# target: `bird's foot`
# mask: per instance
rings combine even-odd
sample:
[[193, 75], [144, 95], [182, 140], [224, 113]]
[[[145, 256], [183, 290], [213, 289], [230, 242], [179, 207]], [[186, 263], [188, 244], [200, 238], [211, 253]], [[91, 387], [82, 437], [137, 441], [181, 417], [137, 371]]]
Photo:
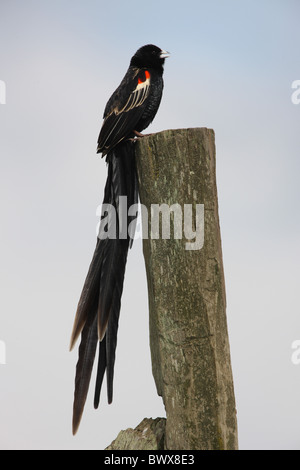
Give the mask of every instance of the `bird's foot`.
[[152, 135], [152, 133], [147, 134], [143, 134], [135, 130], [132, 132], [136, 135], [135, 136], [140, 138], [145, 137]]
[[151, 133], [147, 134], [143, 134], [139, 132], [134, 130], [133, 132], [135, 136], [136, 137], [131, 137], [127, 139], [127, 141], [136, 142], [139, 138], [148, 137], [146, 136], [150, 136], [153, 134]]

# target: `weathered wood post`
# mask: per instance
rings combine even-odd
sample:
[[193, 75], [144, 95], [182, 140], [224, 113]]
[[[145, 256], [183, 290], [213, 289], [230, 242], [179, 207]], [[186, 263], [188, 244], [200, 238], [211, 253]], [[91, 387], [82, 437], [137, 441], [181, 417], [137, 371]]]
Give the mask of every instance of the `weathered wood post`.
[[[165, 448], [169, 450], [222, 449], [237, 449], [237, 430], [235, 402], [227, 327], [225, 289], [219, 221], [215, 166], [215, 152], [214, 131], [206, 128], [195, 128], [164, 131], [139, 140], [136, 144], [136, 159], [141, 203], [147, 207], [149, 216], [148, 234], [148, 238], [142, 241], [147, 274], [150, 317], [150, 339], [153, 373], [158, 393], [163, 399], [167, 416], [165, 436]], [[175, 212], [171, 212], [170, 239], [153, 238], [153, 219], [151, 227], [151, 204], [164, 204], [171, 206], [177, 203], [182, 209], [182, 239], [174, 237], [174, 227], [177, 234], [181, 221], [176, 220]], [[199, 239], [192, 240], [193, 231], [197, 233], [197, 224], [203, 228], [201, 217], [196, 221], [196, 204], [204, 204], [204, 244], [199, 231]], [[184, 220], [186, 205], [193, 208], [193, 226], [187, 230], [188, 217]]]

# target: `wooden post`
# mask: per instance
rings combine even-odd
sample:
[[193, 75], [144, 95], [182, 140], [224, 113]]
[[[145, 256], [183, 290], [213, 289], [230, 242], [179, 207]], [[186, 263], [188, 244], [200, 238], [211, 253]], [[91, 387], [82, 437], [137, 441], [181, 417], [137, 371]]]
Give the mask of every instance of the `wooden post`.
[[[166, 411], [165, 448], [169, 450], [224, 449], [237, 449], [237, 430], [235, 402], [227, 328], [225, 288], [223, 268], [215, 168], [215, 152], [214, 131], [206, 128], [195, 128], [164, 131], [141, 139], [136, 143], [136, 159], [141, 203], [148, 209], [149, 225], [143, 227], [149, 238], [142, 241], [147, 274], [150, 317], [150, 339], [153, 373], [158, 393], [163, 399]], [[170, 239], [152, 239], [153, 233], [156, 229], [151, 221], [151, 204], [164, 204], [182, 208], [182, 225], [175, 212], [171, 212]], [[201, 238], [202, 223], [200, 210], [198, 221], [195, 220], [197, 204], [204, 204], [204, 244]], [[190, 218], [184, 219], [188, 206], [193, 209], [193, 227], [185, 227]], [[193, 238], [193, 232], [197, 232], [198, 223], [199, 239]], [[181, 226], [182, 230], [182, 239], [177, 237]]]

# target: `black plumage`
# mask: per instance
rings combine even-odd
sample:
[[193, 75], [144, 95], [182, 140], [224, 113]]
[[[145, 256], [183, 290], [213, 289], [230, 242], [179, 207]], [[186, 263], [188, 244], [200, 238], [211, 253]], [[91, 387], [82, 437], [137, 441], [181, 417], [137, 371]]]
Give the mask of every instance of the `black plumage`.
[[[103, 204], [109, 204], [116, 210], [116, 238], [98, 236], [95, 250], [77, 308], [71, 340], [71, 350], [81, 333], [81, 342], [79, 348], [79, 357], [76, 369], [73, 415], [73, 433], [75, 434], [79, 426], [88, 391], [97, 345], [100, 344], [94, 403], [94, 407], [98, 407], [102, 382], [105, 372], [107, 376], [107, 388], [108, 402], [111, 403], [113, 398], [113, 379], [119, 315], [128, 250], [133, 240], [133, 233], [125, 237], [119, 235], [121, 220], [119, 201], [120, 196], [127, 196], [127, 207], [138, 202], [138, 194], [135, 167], [133, 138], [141, 133], [152, 121], [156, 114], [160, 104], [163, 88], [163, 65], [168, 53], [153, 45], [146, 45], [138, 50], [131, 60], [129, 68], [121, 83], [109, 100], [104, 111], [103, 122], [98, 140], [97, 153], [105, 154], [108, 165], [108, 174], [104, 194]], [[103, 235], [111, 222], [107, 216], [102, 218], [99, 231]], [[127, 225], [132, 224], [134, 217], [127, 217]]]

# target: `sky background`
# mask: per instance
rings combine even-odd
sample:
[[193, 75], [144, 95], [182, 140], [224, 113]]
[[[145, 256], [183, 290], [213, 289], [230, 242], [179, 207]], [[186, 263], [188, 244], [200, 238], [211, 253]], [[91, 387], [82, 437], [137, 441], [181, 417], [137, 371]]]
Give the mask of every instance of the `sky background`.
[[0, 365], [0, 449], [103, 449], [125, 428], [137, 426], [144, 417], [165, 416], [162, 401], [156, 394], [151, 368], [148, 334], [148, 311], [147, 288], [141, 241], [135, 242], [128, 259], [119, 329], [113, 405], [107, 405], [105, 393], [98, 411], [93, 411], [93, 398], [90, 392], [78, 434], [73, 438], [71, 431], [74, 375], [78, 348], [70, 353], [68, 349], [75, 311], [96, 241], [96, 209], [101, 202], [106, 178], [106, 164], [94, 152], [106, 102], [125, 74], [131, 57], [140, 46], [151, 42], [172, 53], [165, 66], [163, 100], [157, 116], [149, 131], [154, 132], [172, 128], [201, 127], [213, 128], [216, 134], [218, 195], [227, 297], [227, 315], [237, 409], [240, 449], [300, 449], [300, 366], [292, 363], [292, 342], [300, 339], [300, 301], [299, 297], [300, 235], [299, 186], [300, 106], [292, 103], [292, 81], [299, 80], [300, 4], [299, 0], [155, 1], [148, 2], [87, 0], [0, 0], [0, 79], [6, 83], [6, 104], [0, 104], [1, 212], [1, 254], [0, 339], [6, 346], [6, 365]]

